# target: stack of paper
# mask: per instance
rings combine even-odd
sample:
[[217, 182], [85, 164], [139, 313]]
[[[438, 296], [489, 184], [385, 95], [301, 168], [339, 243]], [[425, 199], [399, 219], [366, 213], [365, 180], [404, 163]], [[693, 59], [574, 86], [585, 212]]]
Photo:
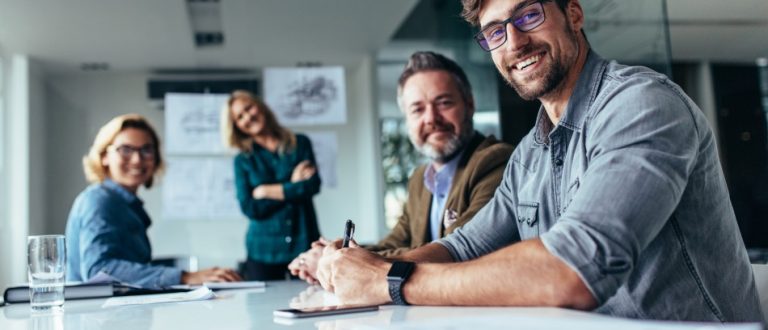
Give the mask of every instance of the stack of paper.
[[216, 294], [207, 287], [202, 287], [193, 291], [180, 293], [160, 294], [143, 295], [139, 296], [115, 297], [107, 299], [102, 306], [102, 308], [120, 306], [158, 303], [179, 302], [205, 300], [216, 298]]

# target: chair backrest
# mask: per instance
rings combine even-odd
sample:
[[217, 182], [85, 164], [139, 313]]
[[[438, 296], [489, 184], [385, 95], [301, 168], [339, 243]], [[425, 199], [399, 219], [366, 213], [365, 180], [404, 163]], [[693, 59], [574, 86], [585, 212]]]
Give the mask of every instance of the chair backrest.
[[761, 305], [761, 308], [764, 316], [768, 317], [768, 264], [752, 264], [755, 280], [756, 285]]

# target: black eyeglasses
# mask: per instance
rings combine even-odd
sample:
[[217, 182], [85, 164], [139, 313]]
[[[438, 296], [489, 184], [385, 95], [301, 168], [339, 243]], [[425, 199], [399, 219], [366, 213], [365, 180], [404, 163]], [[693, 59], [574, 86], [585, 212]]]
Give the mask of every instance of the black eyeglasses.
[[154, 159], [156, 151], [155, 146], [151, 144], [147, 144], [140, 147], [135, 147], [128, 145], [121, 145], [119, 146], [111, 145], [107, 147], [107, 150], [116, 152], [124, 159], [130, 159], [137, 151], [142, 159]]
[[545, 20], [545, 14], [542, 2], [545, 0], [540, 0], [516, 11], [510, 18], [500, 22], [493, 23], [483, 29], [474, 36], [475, 41], [479, 44], [482, 49], [489, 52], [499, 47], [505, 43], [507, 39], [506, 24], [511, 23], [519, 32], [527, 32], [541, 25]]

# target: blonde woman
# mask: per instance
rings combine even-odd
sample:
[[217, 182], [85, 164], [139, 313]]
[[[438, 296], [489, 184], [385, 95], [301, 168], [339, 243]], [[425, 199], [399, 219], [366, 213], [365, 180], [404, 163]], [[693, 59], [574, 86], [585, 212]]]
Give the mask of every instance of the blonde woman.
[[145, 118], [134, 113], [115, 117], [100, 129], [88, 153], [82, 160], [87, 180], [92, 183], [76, 198], [69, 215], [66, 231], [67, 243], [67, 279], [73, 281], [86, 281], [102, 271], [120, 281], [148, 288], [161, 288], [177, 284], [200, 284], [206, 281], [239, 281], [239, 275], [231, 269], [210, 268], [196, 272], [185, 272], [180, 269], [151, 265], [151, 248], [146, 232], [151, 222], [137, 194], [140, 187], [151, 188], [156, 178], [163, 169], [163, 159], [160, 149], [160, 141], [155, 131]]
[[310, 243], [320, 237], [312, 197], [320, 191], [320, 179], [315, 166], [315, 159], [310, 141], [306, 136], [293, 133], [279, 124], [270, 108], [258, 98], [246, 91], [235, 91], [231, 95], [222, 113], [222, 132], [225, 145], [240, 150], [234, 161], [234, 166], [237, 195], [242, 212], [251, 220], [246, 237], [247, 260], [244, 269], [244, 279], [249, 280], [268, 280], [281, 279], [287, 277], [287, 265], [293, 258], [310, 247]]

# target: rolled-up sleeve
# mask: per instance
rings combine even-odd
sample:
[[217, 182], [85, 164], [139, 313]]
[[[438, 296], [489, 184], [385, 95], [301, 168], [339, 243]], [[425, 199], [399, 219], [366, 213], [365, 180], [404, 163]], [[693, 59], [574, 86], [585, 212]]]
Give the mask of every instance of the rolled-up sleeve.
[[435, 241], [447, 249], [455, 261], [464, 261], [474, 259], [499, 249], [505, 246], [520, 240], [520, 236], [516, 224], [514, 211], [513, 184], [510, 174], [511, 169], [514, 165], [511, 159], [507, 165], [501, 183], [491, 199], [484, 207], [480, 209], [468, 223], [442, 239]]
[[572, 267], [581, 277], [600, 304], [606, 302], [628, 278], [643, 250], [654, 240], [670, 218], [684, 191], [698, 151], [697, 129], [688, 104], [663, 81], [640, 79], [622, 84], [609, 94], [601, 111], [596, 114], [586, 135], [591, 135], [586, 145], [589, 166], [581, 179], [581, 186], [556, 224], [540, 237], [548, 251]]

